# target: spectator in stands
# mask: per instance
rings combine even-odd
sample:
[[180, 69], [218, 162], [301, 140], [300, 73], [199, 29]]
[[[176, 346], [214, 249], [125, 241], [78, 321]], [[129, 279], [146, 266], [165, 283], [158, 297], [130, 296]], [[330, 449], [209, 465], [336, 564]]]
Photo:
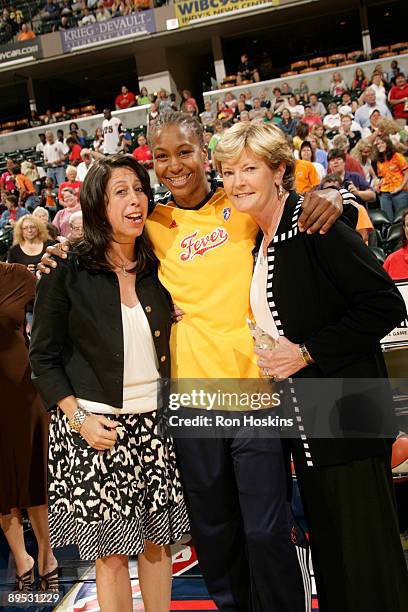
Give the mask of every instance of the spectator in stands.
[[376, 100], [375, 104], [379, 106], [386, 106], [387, 102], [387, 95], [384, 85], [383, 87], [382, 76], [380, 72], [375, 71], [372, 75], [372, 79], [369, 87], [375, 92]]
[[83, 148], [81, 151], [81, 160], [82, 160], [79, 164], [76, 169], [77, 173], [77, 181], [83, 182], [87, 173], [89, 169], [93, 164], [94, 160], [92, 156], [91, 150], [87, 148]]
[[287, 98], [283, 96], [280, 88], [276, 86], [273, 90], [273, 97], [271, 101], [270, 110], [275, 114], [280, 115], [285, 107], [287, 106]]
[[323, 126], [325, 127], [326, 131], [331, 133], [338, 132], [340, 128], [341, 119], [340, 115], [338, 111], [338, 107], [336, 103], [333, 102], [328, 105], [328, 114], [324, 117], [323, 122]]
[[[181, 111], [185, 111], [187, 107], [188, 106], [193, 107], [194, 111], [194, 113], [198, 114], [199, 112], [198, 106], [196, 100], [192, 95], [191, 91], [185, 89], [181, 91], [182, 99], [180, 109]], [[229, 108], [230, 106], [229, 104], [226, 100], [226, 104]], [[160, 112], [162, 112], [161, 109]]]
[[361, 131], [352, 131], [352, 124], [353, 120], [352, 115], [346, 115], [341, 116], [341, 121], [339, 133], [344, 135], [348, 138], [349, 144], [350, 149], [354, 148], [359, 140], [361, 139]]
[[78, 179], [77, 174], [77, 169], [74, 165], [69, 165], [66, 169], [66, 176], [67, 180], [62, 183], [59, 187], [58, 192], [58, 198], [61, 199], [62, 197], [62, 192], [65, 188], [69, 188], [74, 190], [78, 197], [80, 190], [82, 182]]
[[74, 137], [70, 136], [66, 140], [66, 144], [69, 150], [68, 155], [68, 160], [72, 167], [78, 165], [81, 160], [81, 152], [82, 148], [77, 142]]
[[369, 138], [373, 143], [378, 134], [378, 124], [381, 118], [381, 114], [378, 108], [372, 108], [369, 112], [369, 126], [364, 128], [362, 131], [362, 136], [365, 138]]
[[361, 165], [364, 171], [364, 177], [367, 182], [371, 186], [376, 176], [372, 166], [371, 158], [373, 150], [373, 146], [372, 142], [368, 139], [361, 139], [349, 154], [358, 161]]
[[13, 35], [17, 33], [19, 29], [19, 27], [17, 23], [14, 19], [11, 18], [9, 9], [4, 7], [2, 15], [4, 23], [9, 25], [11, 29]]
[[16, 186], [19, 193], [19, 198], [18, 200], [19, 206], [26, 208], [28, 211], [32, 211], [36, 204], [36, 191], [34, 186], [31, 180], [21, 172], [21, 168], [20, 164], [15, 163], [13, 166], [12, 171]]
[[79, 128], [78, 124], [75, 122], [71, 122], [69, 126], [69, 135], [74, 138], [77, 143], [78, 144], [82, 147], [86, 145], [86, 139]]
[[65, 15], [61, 16], [61, 17], [59, 22], [55, 29], [58, 31], [65, 31], [71, 28], [69, 17]]
[[46, 144], [46, 138], [45, 133], [39, 133], [38, 136], [40, 141], [36, 146], [36, 152], [43, 154], [44, 148], [44, 147]]
[[355, 196], [357, 200], [360, 204], [366, 204], [369, 202], [374, 202], [376, 198], [375, 193], [363, 176], [355, 172], [350, 172], [346, 170], [346, 156], [343, 150], [334, 148], [329, 151], [328, 156], [329, 167], [331, 172], [338, 174], [342, 182], [342, 186]]
[[287, 82], [284, 82], [282, 85], [282, 95], [287, 99], [289, 99], [290, 95], [292, 95], [292, 89]]
[[402, 218], [401, 237], [402, 247], [393, 253], [390, 254], [385, 261], [383, 266], [392, 279], [396, 280], [408, 278], [408, 209], [403, 214]]
[[134, 93], [128, 90], [128, 89], [124, 84], [121, 88], [121, 93], [116, 97], [115, 102], [115, 106], [116, 110], [121, 110], [133, 107], [136, 105], [136, 97]]
[[96, 21], [99, 23], [105, 22], [113, 18], [110, 12], [107, 8], [105, 8], [103, 0], [99, 0], [97, 7], [96, 14]]
[[310, 93], [309, 102], [309, 104], [311, 108], [313, 114], [318, 116], [322, 118], [327, 114], [327, 111], [323, 103], [319, 101], [317, 95], [314, 93]]
[[358, 105], [357, 101], [353, 100], [352, 99], [350, 94], [347, 90], [347, 92], [344, 92], [341, 98], [342, 98], [342, 102], [341, 107], [347, 106], [351, 108], [351, 112], [354, 114], [358, 107]]
[[309, 127], [309, 131], [314, 125], [322, 123], [322, 121], [321, 117], [313, 113], [311, 106], [308, 103], [305, 107], [303, 116], [301, 119], [302, 122], [307, 124]]
[[[268, 97], [267, 91], [265, 90], [263, 90], [259, 95], [259, 97], [261, 101], [261, 106], [266, 108], [268, 111], [271, 107], [271, 101]], [[287, 103], [287, 99], [285, 96], [285, 100]]]
[[2, 214], [0, 218], [0, 230], [8, 226], [13, 227], [18, 220], [29, 212], [25, 208], [18, 206], [18, 200], [17, 196], [10, 194], [6, 194], [4, 198], [6, 209]]
[[[239, 94], [238, 102], [243, 102], [245, 105], [245, 110], [247, 110], [249, 112], [252, 108], [252, 100], [248, 101], [246, 93], [243, 93]], [[247, 94], [248, 92], [250, 96], [250, 94], [248, 91]], [[262, 101], [261, 104], [262, 106]]]
[[358, 67], [357, 69], [356, 67], [354, 79], [351, 86], [351, 90], [357, 92], [355, 93], [359, 94], [368, 87], [368, 80], [365, 75], [364, 71], [360, 68]]
[[239, 101], [236, 110], [235, 108], [234, 122], [239, 122], [241, 119], [241, 113], [247, 113], [249, 117], [249, 112], [244, 102], [240, 101]]
[[370, 111], [376, 108], [379, 110], [382, 116], [391, 118], [391, 114], [387, 106], [381, 105], [376, 105], [376, 96], [374, 90], [370, 88], [365, 90], [363, 98], [364, 102], [362, 106], [358, 108], [355, 115], [355, 119], [357, 123], [359, 123], [362, 129], [370, 126]]
[[332, 144], [333, 148], [342, 150], [346, 156], [346, 171], [351, 172], [355, 172], [359, 173], [364, 178], [364, 171], [360, 164], [348, 153], [350, 148], [348, 139], [344, 135], [338, 134], [333, 139]]
[[133, 153], [133, 157], [142, 165], [147, 169], [151, 169], [153, 166], [153, 156], [144, 134], [140, 134], [137, 139], [138, 146], [134, 149]]
[[64, 165], [68, 148], [60, 142], [54, 140], [54, 136], [51, 130], [47, 130], [45, 133], [46, 139], [46, 143], [43, 149], [44, 160], [47, 176], [53, 179], [58, 187], [64, 180], [65, 176]]
[[32, 127], [38, 127], [44, 124], [43, 123], [43, 122], [39, 117], [37, 113], [37, 111], [33, 110], [30, 112], [29, 126]]
[[44, 124], [47, 125], [53, 124], [57, 122], [57, 120], [55, 117], [55, 116], [50, 109], [47, 109], [45, 115], [44, 120]]
[[296, 128], [298, 123], [297, 119], [293, 119], [290, 111], [288, 108], [284, 108], [281, 117], [281, 121], [277, 126], [283, 131], [285, 135], [289, 136], [294, 137], [296, 133]]
[[22, 23], [20, 33], [17, 38], [18, 42], [23, 42], [29, 40], [35, 39], [36, 37], [35, 33], [31, 30], [28, 23]]
[[266, 108], [261, 106], [261, 101], [259, 97], [257, 97], [253, 99], [253, 107], [249, 112], [250, 120], [256, 123], [258, 123], [262, 122], [266, 114], [267, 109]]
[[[357, 203], [356, 205], [358, 209], [358, 219], [356, 227], [356, 230], [361, 236], [366, 245], [368, 245], [369, 233], [375, 230], [374, 228], [365, 206]], [[342, 187], [342, 183], [341, 179], [339, 175], [334, 173], [326, 176], [323, 180], [320, 186], [320, 189], [324, 189], [331, 188], [339, 189]]]
[[321, 182], [324, 177], [326, 173], [325, 169], [322, 164], [316, 161], [315, 154], [312, 147], [311, 143], [307, 140], [302, 143], [300, 148], [299, 155], [299, 160], [305, 160], [309, 162], [313, 163], [318, 175], [319, 183]]
[[295, 90], [294, 94], [298, 94], [298, 100], [304, 104], [308, 104], [309, 102], [309, 88], [306, 81], [301, 81], [299, 87], [299, 89]]
[[311, 131], [306, 139], [308, 143], [310, 143], [314, 156], [316, 162], [323, 166], [325, 173], [327, 172], [328, 164], [327, 158], [327, 154], [326, 150], [319, 148], [318, 143], [318, 138]]
[[65, 144], [64, 131], [63, 129], [57, 129], [57, 141], [63, 144]]
[[237, 76], [237, 84], [239, 84], [243, 81], [253, 81], [258, 82], [260, 81], [260, 77], [258, 69], [253, 62], [249, 60], [249, 57], [247, 53], [243, 53], [241, 56], [241, 61], [238, 67]]
[[342, 97], [343, 93], [347, 91], [347, 86], [339, 72], [334, 72], [332, 76], [330, 87], [330, 94], [334, 97]]
[[123, 129], [121, 120], [117, 117], [112, 116], [110, 109], [104, 109], [103, 113], [104, 117], [104, 120], [102, 124], [103, 137], [104, 137], [102, 148], [102, 152], [106, 155], [118, 153], [120, 149], [123, 136]]
[[224, 101], [225, 105], [235, 112], [238, 102], [236, 98], [231, 92], [227, 92]]
[[395, 148], [390, 139], [386, 137], [377, 137], [374, 146], [374, 150], [376, 165], [376, 174], [380, 180], [376, 187], [376, 189], [379, 194], [381, 208], [392, 223], [396, 213], [399, 209], [408, 208], [408, 164], [404, 156], [394, 150]]
[[172, 110], [172, 102], [168, 95], [167, 91], [163, 88], [161, 89], [160, 89], [158, 93], [158, 97], [156, 102], [158, 106], [158, 109], [159, 113], [163, 114]]
[[56, 212], [57, 208], [57, 197], [58, 193], [55, 187], [54, 181], [51, 177], [47, 177], [45, 181], [45, 186], [41, 192], [41, 196], [40, 200], [41, 206], [46, 207], [48, 211]]
[[95, 131], [94, 138], [92, 146], [94, 151], [102, 153], [103, 142], [104, 140], [102, 127], [98, 127]]
[[9, 157], [6, 161], [6, 167], [5, 171], [1, 174], [0, 179], [0, 190], [5, 192], [14, 193], [16, 190], [15, 179], [13, 175], [14, 160]]
[[36, 165], [33, 158], [26, 158], [21, 164], [21, 173], [28, 177], [35, 187], [36, 193], [38, 195], [40, 194], [41, 184], [40, 174]]
[[156, 101], [151, 103], [150, 110], [148, 116], [148, 124], [155, 121], [159, 115], [159, 105], [158, 101]]
[[393, 60], [391, 63], [391, 68], [387, 76], [387, 80], [389, 83], [391, 87], [395, 84], [396, 78], [398, 74], [402, 74], [406, 76], [403, 70], [400, 68], [397, 60]]
[[292, 118], [297, 119], [299, 120], [304, 114], [304, 106], [298, 103], [298, 99], [295, 95], [291, 95], [288, 100], [287, 103], [287, 107], [291, 113]]
[[44, 17], [51, 19], [58, 19], [60, 10], [59, 6], [56, 2], [55, 0], [46, 0], [46, 2], [41, 13]]
[[300, 147], [302, 143], [306, 139], [309, 134], [309, 128], [308, 124], [304, 123], [301, 121], [297, 124], [296, 129], [296, 134], [294, 138], [293, 139], [293, 144], [295, 152], [300, 150]]
[[[251, 121], [249, 113], [249, 111], [243, 110], [240, 113], [239, 118], [239, 122], [246, 121]], [[271, 111], [266, 111], [266, 113], [270, 112]], [[266, 115], [265, 116], [266, 118]]]
[[81, 208], [76, 191], [70, 188], [65, 188], [62, 192], [62, 199], [60, 202], [64, 208], [57, 212], [52, 222], [58, 230], [60, 236], [67, 238], [70, 232], [69, 219], [72, 213], [82, 210]]
[[61, 3], [60, 15], [69, 17], [72, 15], [71, 0], [63, 0], [62, 5]]
[[395, 120], [402, 126], [407, 125], [408, 119], [408, 84], [405, 75], [400, 72], [395, 77], [395, 83], [391, 88], [389, 93], [388, 100], [392, 108]]
[[140, 92], [137, 98], [137, 105], [141, 106], [142, 105], [150, 104], [151, 102], [150, 96], [149, 96], [147, 88], [143, 86], [140, 90]]
[[[329, 150], [329, 142], [327, 137], [325, 133], [324, 126], [317, 124], [312, 127], [310, 134], [314, 136], [316, 139], [318, 149], [320, 149], [326, 152]], [[321, 162], [322, 164], [321, 160], [317, 160]]]
[[90, 9], [86, 6], [85, 6], [82, 11], [83, 16], [78, 22], [78, 26], [83, 26], [91, 24], [96, 23], [96, 19], [94, 15], [90, 12]]
[[408, 144], [408, 131], [393, 119], [385, 118], [380, 118], [377, 124], [377, 132], [379, 136], [388, 136], [396, 148], [397, 151], [407, 156]]
[[10, 263], [18, 263], [24, 265], [34, 274], [36, 270], [36, 267], [40, 260], [46, 249], [52, 242], [48, 233], [47, 227], [39, 217], [28, 214], [22, 217], [16, 222], [13, 232], [13, 244], [8, 253], [7, 261]]
[[[221, 138], [224, 131], [224, 127], [222, 121], [221, 121], [217, 119], [214, 124], [214, 133], [208, 145], [208, 149], [210, 150], [212, 154]], [[241, 117], [242, 115], [244, 113], [241, 113]]]
[[82, 211], [77, 211], [72, 214], [69, 219], [70, 233], [68, 237], [71, 243], [79, 241], [83, 238], [83, 216]]
[[50, 222], [50, 218], [48, 210], [42, 206], [37, 206], [34, 210], [32, 214], [33, 217], [39, 218], [46, 227], [51, 240], [55, 242], [57, 238], [58, 234], [58, 229]]
[[[205, 127], [209, 126], [213, 126], [216, 118], [216, 115], [212, 108], [212, 104], [210, 100], [206, 100], [204, 103], [204, 111], [200, 114], [200, 118], [202, 123]], [[239, 115], [238, 104], [235, 112], [236, 116]]]
[[[296, 159], [295, 170], [295, 189], [298, 194], [303, 194], [316, 189], [320, 183], [320, 180], [316, 169], [312, 162], [306, 160], [300, 159]], [[290, 145], [289, 138], [287, 140]]]
[[4, 17], [0, 17], [0, 44], [4, 44], [10, 41], [13, 36], [13, 30], [12, 26], [9, 21], [4, 19]]

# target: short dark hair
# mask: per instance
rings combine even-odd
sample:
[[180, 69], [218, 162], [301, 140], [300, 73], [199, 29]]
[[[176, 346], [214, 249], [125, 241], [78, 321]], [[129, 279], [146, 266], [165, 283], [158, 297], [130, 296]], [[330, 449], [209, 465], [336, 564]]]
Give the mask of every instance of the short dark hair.
[[312, 147], [311, 143], [307, 140], [303, 141], [300, 147], [299, 154], [299, 159], [302, 159], [302, 150], [307, 147], [308, 148], [310, 148], [311, 152], [311, 161], [314, 162], [315, 160], [315, 154]]
[[67, 146], [69, 144], [77, 144], [77, 140], [72, 136], [70, 136], [66, 138], [66, 142]]
[[307, 123], [303, 122], [299, 122], [297, 126], [296, 127], [296, 136], [303, 140], [308, 136], [309, 132], [309, 126]]
[[201, 148], [205, 146], [203, 134], [203, 126], [197, 118], [185, 113], [174, 111], [170, 111], [158, 116], [156, 120], [151, 123], [149, 129], [149, 145], [152, 146], [153, 141], [158, 131], [164, 128], [175, 125], [186, 128], [196, 135], [199, 141]]
[[10, 193], [11, 194], [6, 193], [5, 198], [5, 200], [12, 203], [14, 205], [12, 206], [17, 206], [18, 202], [18, 198], [14, 195]]
[[[149, 203], [148, 212], [150, 213], [154, 206], [153, 196], [148, 173], [143, 166], [138, 163], [132, 155], [126, 154], [118, 154], [96, 161], [90, 168], [81, 187], [80, 198], [84, 224], [84, 239], [76, 246], [76, 251], [85, 267], [89, 269], [108, 270], [112, 269], [107, 257], [109, 246], [113, 239], [112, 229], [107, 216], [107, 202], [106, 187], [114, 169], [126, 168], [134, 172], [141, 182], [142, 189], [148, 198]], [[135, 241], [135, 247], [136, 263], [135, 270], [138, 274], [148, 268], [157, 268], [157, 259], [144, 229], [142, 233]]]
[[341, 158], [344, 162], [346, 159], [346, 155], [344, 150], [337, 148], [336, 148], [329, 150], [327, 158], [329, 162], [333, 159]]
[[21, 172], [21, 166], [18, 162], [14, 163], [12, 171], [14, 175], [22, 173]]
[[334, 173], [325, 176], [321, 182], [320, 187], [320, 189], [324, 189], [324, 185], [330, 182], [331, 183], [338, 183], [340, 187], [342, 184], [342, 182], [341, 178], [338, 174]]

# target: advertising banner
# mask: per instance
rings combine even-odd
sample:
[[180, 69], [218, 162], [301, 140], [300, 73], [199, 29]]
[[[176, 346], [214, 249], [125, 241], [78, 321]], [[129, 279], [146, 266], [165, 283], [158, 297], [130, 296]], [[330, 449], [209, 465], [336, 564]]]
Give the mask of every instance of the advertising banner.
[[61, 32], [61, 39], [64, 52], [67, 53], [93, 46], [98, 46], [98, 44], [107, 41], [123, 38], [129, 39], [147, 33], [152, 33], [156, 31], [153, 9], [144, 11], [136, 12], [123, 17], [117, 17], [105, 22], [89, 24], [84, 26], [67, 30]]
[[234, 12], [254, 9], [269, 6], [276, 6], [280, 4], [280, 0], [175, 0], [175, 9], [180, 28], [187, 26], [193, 21], [211, 19], [220, 16], [231, 14]]
[[[408, 319], [405, 319], [382, 340], [382, 345], [384, 350], [388, 350], [408, 348]], [[407, 309], [408, 309], [408, 279], [406, 280], [396, 281], [396, 285], [404, 298]]]
[[19, 60], [26, 60], [31, 57], [38, 59], [43, 57], [43, 53], [40, 38], [36, 38], [34, 39], [22, 42], [17, 42], [1, 46], [0, 51], [0, 66], [6, 66], [9, 61], [14, 63]]

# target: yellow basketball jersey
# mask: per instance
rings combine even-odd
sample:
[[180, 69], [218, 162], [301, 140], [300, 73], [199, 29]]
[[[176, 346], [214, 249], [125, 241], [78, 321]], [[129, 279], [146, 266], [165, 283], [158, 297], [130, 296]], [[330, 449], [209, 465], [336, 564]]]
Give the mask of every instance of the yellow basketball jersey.
[[158, 204], [145, 225], [160, 263], [159, 275], [162, 283], [170, 293], [174, 301], [185, 313], [181, 322], [173, 325], [171, 338], [172, 376], [176, 378], [258, 378], [260, 374], [256, 361], [253, 342], [247, 324], [250, 313], [249, 295], [253, 268], [252, 252], [259, 228], [249, 216], [234, 210], [223, 189], [218, 189], [207, 203], [199, 210], [185, 210], [169, 205]]

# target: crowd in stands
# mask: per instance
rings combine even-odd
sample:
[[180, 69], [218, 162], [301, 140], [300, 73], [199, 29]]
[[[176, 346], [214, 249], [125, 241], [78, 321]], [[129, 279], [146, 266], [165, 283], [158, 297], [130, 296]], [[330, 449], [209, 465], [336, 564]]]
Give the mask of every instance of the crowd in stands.
[[408, 208], [408, 84], [404, 73], [392, 67], [390, 74], [378, 69], [368, 77], [358, 68], [353, 83], [345, 83], [340, 72], [334, 75], [329, 92], [310, 92], [305, 81], [298, 90], [292, 90], [287, 83], [273, 89], [271, 96], [266, 89], [254, 98], [249, 91], [236, 96], [229, 91], [218, 101], [206, 100], [202, 112], [190, 91], [183, 90], [180, 103], [176, 105], [176, 96], [162, 89], [152, 97], [144, 87], [137, 96], [124, 85], [114, 100], [115, 109], [122, 109], [149, 102], [147, 131], [141, 128], [133, 130], [125, 129], [117, 116], [113, 116], [110, 109], [104, 110], [102, 123], [93, 136], [85, 133], [72, 121], [66, 136], [61, 128], [53, 131], [52, 113], [46, 114], [48, 128], [40, 134], [36, 154], [42, 156], [39, 164], [27, 158], [20, 165], [10, 158], [0, 180], [2, 199], [0, 205], [0, 229], [14, 225], [21, 217], [41, 208], [52, 217], [59, 241], [70, 234], [70, 215], [80, 211], [78, 198], [79, 190], [89, 168], [101, 156], [123, 151], [130, 153], [151, 172], [153, 165], [153, 157], [148, 142], [149, 124], [161, 114], [174, 110], [181, 110], [195, 117], [203, 124], [209, 160], [207, 169], [209, 176], [216, 176], [216, 169], [212, 166], [211, 157], [225, 129], [237, 122], [243, 121], [272, 123], [284, 132], [293, 149], [296, 160], [296, 190], [300, 193], [329, 186], [346, 189], [353, 194], [360, 210], [359, 231], [366, 242], [376, 246], [380, 245], [377, 229], [367, 213], [381, 213], [380, 223], [383, 234], [395, 223], [401, 225], [401, 211]]

